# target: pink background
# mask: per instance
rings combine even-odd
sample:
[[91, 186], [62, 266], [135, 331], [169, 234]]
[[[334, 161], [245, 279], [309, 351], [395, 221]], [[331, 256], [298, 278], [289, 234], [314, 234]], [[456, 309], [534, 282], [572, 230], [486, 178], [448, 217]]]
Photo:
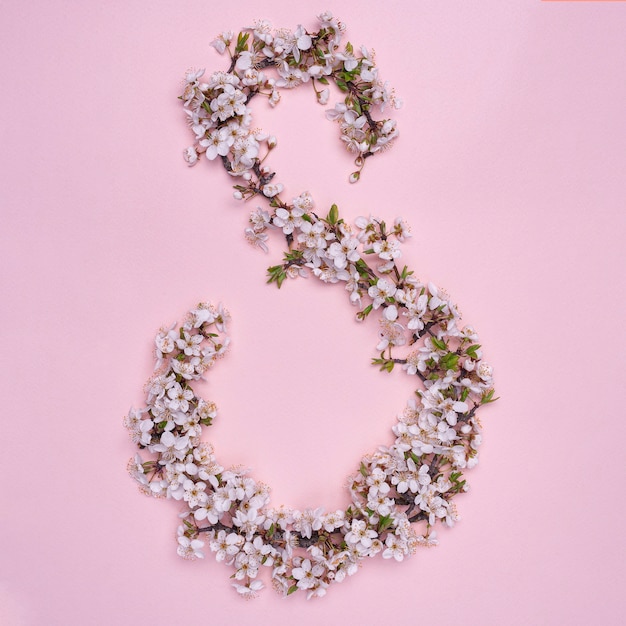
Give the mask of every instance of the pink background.
[[[626, 157], [626, 3], [548, 3], [532, 0], [369, 3], [339, 0], [310, 10], [282, 1], [219, 3], [194, 1], [12, 2], [0, 6], [2, 278], [2, 505], [0, 509], [0, 624], [18, 625], [151, 624], [382, 624], [412, 622], [447, 624], [624, 624], [624, 353]], [[188, 563], [175, 556], [176, 504], [141, 497], [125, 472], [126, 461], [134, 452], [120, 421], [131, 404], [139, 405], [151, 365], [151, 339], [159, 325], [172, 322], [201, 298], [226, 303], [232, 314], [233, 352], [213, 371], [205, 391], [221, 410], [210, 435], [222, 464], [244, 463], [273, 488], [273, 503], [334, 508], [347, 502], [343, 484], [362, 454], [391, 441], [389, 427], [411, 393], [410, 381], [398, 372], [387, 378], [368, 364], [376, 343], [375, 328], [357, 325], [344, 292], [307, 281], [291, 282], [278, 292], [264, 284], [265, 268], [282, 254], [277, 241], [268, 256], [249, 248], [242, 237], [248, 210], [232, 200], [231, 182], [217, 164], [186, 168], [181, 155], [191, 138], [177, 99], [184, 70], [190, 67], [224, 68], [225, 61], [207, 46], [216, 33], [266, 17], [278, 26], [315, 26], [314, 14], [328, 7], [348, 25], [348, 40], [375, 48], [381, 71], [406, 102], [397, 116], [401, 135], [393, 151], [368, 163], [359, 185], [347, 185], [351, 162], [308, 88], [287, 95], [276, 112], [257, 102], [258, 123], [280, 139], [271, 161], [291, 194], [311, 190], [321, 211], [335, 201], [348, 218], [371, 212], [390, 221], [402, 214], [414, 229], [404, 257], [420, 276], [446, 288], [481, 335], [486, 358], [494, 364], [500, 401], [482, 412], [485, 434], [480, 466], [468, 476], [473, 491], [457, 501], [464, 521], [441, 537], [441, 545], [400, 564], [376, 559], [321, 600], [281, 599], [268, 589], [254, 603], [240, 600], [230, 586], [229, 571], [212, 559]]]

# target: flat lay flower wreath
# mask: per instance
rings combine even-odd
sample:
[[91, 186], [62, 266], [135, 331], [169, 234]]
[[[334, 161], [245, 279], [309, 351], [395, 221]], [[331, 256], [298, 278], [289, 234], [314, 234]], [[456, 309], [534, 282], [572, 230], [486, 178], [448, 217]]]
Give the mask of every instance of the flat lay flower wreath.
[[[357, 52], [350, 43], [341, 45], [344, 26], [327, 13], [319, 15], [319, 31], [273, 29], [263, 20], [237, 34], [223, 32], [211, 45], [231, 58], [229, 68], [204, 78], [204, 70], [188, 72], [181, 100], [196, 143], [183, 153], [190, 166], [204, 156], [209, 160], [220, 160], [228, 173], [237, 179], [234, 195], [238, 200], [261, 199], [267, 204], [251, 213], [245, 235], [249, 242], [267, 252], [268, 231], [283, 233], [288, 248], [281, 263], [268, 268], [268, 282], [281, 286], [285, 279], [312, 274], [325, 283], [343, 285], [360, 321], [376, 318], [378, 335], [374, 364], [389, 373], [397, 366], [416, 379], [418, 388], [392, 427], [395, 442], [363, 457], [355, 474], [348, 479], [351, 505], [344, 510], [270, 508], [269, 487], [256, 481], [240, 468], [224, 469], [217, 460], [212, 445], [201, 440], [202, 431], [217, 415], [216, 405], [199, 397], [192, 387], [229, 348], [228, 313], [221, 305], [202, 303], [188, 313], [181, 325], [161, 329], [156, 336], [156, 372], [146, 385], [146, 406], [131, 410], [124, 420], [134, 442], [152, 458], [136, 456], [128, 468], [145, 494], [176, 499], [184, 505], [178, 532], [178, 554], [187, 559], [202, 558], [207, 547], [218, 560], [232, 567], [235, 589], [248, 598], [264, 586], [258, 576], [262, 567], [270, 568], [273, 586], [284, 595], [302, 590], [310, 597], [324, 595], [329, 585], [355, 573], [364, 559], [378, 554], [401, 561], [419, 547], [436, 545], [436, 523], [452, 526], [458, 518], [453, 498], [468, 489], [462, 473], [476, 465], [481, 437], [477, 409], [495, 400], [491, 367], [484, 361], [475, 329], [459, 326], [460, 313], [444, 291], [421, 281], [405, 266], [399, 269], [400, 243], [410, 236], [405, 222], [398, 217], [391, 226], [376, 217], [359, 217], [352, 225], [341, 218], [334, 204], [323, 218], [315, 212], [313, 199], [307, 191], [288, 202], [281, 197], [283, 187], [263, 161], [276, 145], [276, 139], [252, 128], [251, 99], [263, 95], [275, 107], [283, 90], [310, 84], [320, 104], [328, 103], [331, 83], [339, 89], [343, 99], [325, 114], [340, 126], [342, 140], [355, 157], [356, 170], [349, 177], [356, 183], [367, 159], [386, 149], [398, 134], [392, 119], [374, 120], [372, 111], [401, 104], [380, 80], [372, 55], [363, 47]], [[394, 349], [401, 348], [405, 354], [399, 358]]]

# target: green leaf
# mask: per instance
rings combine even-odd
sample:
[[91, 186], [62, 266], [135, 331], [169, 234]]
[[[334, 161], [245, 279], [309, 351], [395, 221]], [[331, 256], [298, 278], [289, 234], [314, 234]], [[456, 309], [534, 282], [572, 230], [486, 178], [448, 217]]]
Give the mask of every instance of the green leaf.
[[464, 488], [467, 480], [459, 480], [463, 474], [459, 471], [460, 472], [450, 472], [449, 478], [453, 486], [452, 488], [454, 492], [461, 492]]
[[303, 251], [301, 250], [296, 250], [298, 249], [290, 251], [284, 253], [284, 260], [289, 262], [298, 260], [302, 258], [303, 258]]
[[422, 462], [420, 457], [416, 455], [412, 450], [410, 453], [411, 460], [412, 459], [416, 464], [421, 464]]
[[249, 38], [249, 33], [245, 33], [240, 32], [238, 36], [235, 52], [236, 54], [248, 49], [247, 42]]
[[499, 397], [495, 398], [493, 397], [495, 393], [495, 389], [491, 389], [490, 391], [484, 393], [481, 400], [481, 404], [485, 404], [489, 403], [494, 402], [499, 399]]
[[440, 362], [443, 368], [447, 370], [451, 370], [456, 369], [459, 359], [459, 355], [455, 353], [449, 353], [441, 358]]
[[441, 350], [445, 350], [448, 348], [447, 347], [446, 343], [442, 340], [441, 340], [436, 337], [431, 337], [431, 341], [435, 347]]
[[395, 364], [393, 360], [389, 359], [381, 358], [372, 358], [372, 364], [376, 365], [380, 365], [380, 371], [384, 371], [391, 372], [394, 368]]
[[267, 281], [268, 284], [276, 281], [278, 288], [280, 288], [287, 275], [285, 269], [283, 265], [273, 266], [267, 269], [269, 277]]
[[369, 279], [370, 274], [369, 276], [368, 268], [367, 264], [362, 260], [364, 259], [360, 259], [356, 262], [355, 266], [361, 277]]
[[367, 477], [368, 473], [367, 469], [364, 463], [362, 462], [361, 462], [359, 471], [363, 475], [361, 476]]
[[477, 358], [477, 353], [476, 355], [477, 350], [482, 346], [479, 344], [475, 344], [470, 346], [466, 349], [466, 354], [472, 358], [475, 359]]
[[324, 76], [317, 78], [318, 82], [319, 82], [325, 85], [328, 85], [329, 83], [328, 78], [327, 80]]
[[382, 532], [391, 526], [393, 522], [393, 517], [392, 519], [391, 515], [381, 516], [380, 518], [378, 526], [378, 533]]
[[338, 208], [336, 204], [333, 204], [329, 212], [327, 217], [327, 221], [330, 225], [334, 225], [337, 223], [338, 217]]
[[358, 319], [363, 320], [368, 316], [373, 309], [373, 305], [371, 304], [364, 309], [358, 313], [357, 314]]
[[297, 585], [294, 585], [290, 587], [287, 592], [287, 596], [288, 596], [297, 591], [298, 589]]
[[410, 271], [406, 265], [405, 265], [402, 271], [401, 275], [401, 279], [403, 280], [414, 273], [411, 269]]

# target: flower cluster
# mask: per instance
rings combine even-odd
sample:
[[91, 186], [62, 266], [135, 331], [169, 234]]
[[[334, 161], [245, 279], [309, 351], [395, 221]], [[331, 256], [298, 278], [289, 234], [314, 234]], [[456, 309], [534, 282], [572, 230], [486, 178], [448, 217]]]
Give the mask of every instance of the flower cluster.
[[[202, 428], [211, 424], [217, 413], [215, 405], [200, 398], [192, 387], [230, 346], [225, 326], [230, 316], [223, 307], [202, 303], [189, 312], [182, 325], [160, 330], [155, 338], [156, 372], [146, 386], [146, 406], [139, 410], [132, 409], [124, 421], [134, 442], [153, 456], [147, 460], [138, 455], [129, 464], [129, 471], [147, 495], [172, 498], [184, 504], [178, 535], [178, 554], [186, 559], [203, 558], [206, 546], [218, 560], [232, 567], [236, 590], [244, 596], [253, 596], [264, 586], [258, 575], [263, 566], [271, 569], [272, 585], [286, 596], [301, 589], [310, 597], [324, 595], [329, 585], [355, 573], [363, 559], [379, 555], [401, 561], [418, 547], [437, 544], [435, 526], [439, 521], [451, 527], [458, 518], [453, 497], [467, 489], [462, 470], [475, 466], [481, 438], [476, 412], [480, 405], [494, 401], [490, 366], [482, 360], [476, 333], [471, 327], [458, 328], [459, 312], [444, 294], [431, 284], [423, 285], [406, 269], [379, 278], [361, 258], [346, 263], [360, 269], [356, 292], [370, 303], [359, 312], [362, 317], [378, 315], [383, 353], [373, 361], [388, 372], [399, 362], [408, 374], [417, 376], [423, 383], [393, 425], [394, 442], [361, 459], [359, 470], [349, 481], [351, 504], [346, 510], [271, 508], [268, 486], [258, 483], [240, 468], [226, 469], [218, 463], [212, 446], [201, 440]], [[371, 243], [375, 233], [384, 232], [384, 223], [366, 219], [355, 238]], [[404, 359], [392, 357], [392, 346], [411, 343], [415, 349]], [[322, 240], [341, 221], [323, 220]], [[358, 286], [367, 279], [370, 288]]]
[[229, 55], [231, 62], [228, 70], [215, 72], [206, 79], [203, 70], [187, 72], [182, 99], [189, 124], [195, 136], [195, 144], [185, 150], [184, 155], [188, 165], [194, 165], [203, 153], [210, 161], [219, 156], [231, 175], [244, 177], [247, 183], [239, 193], [246, 195], [260, 193], [272, 198], [282, 191], [282, 185], [272, 182], [273, 174], [261, 166], [260, 154], [269, 152], [276, 144], [275, 138], [253, 129], [249, 101], [257, 95], [268, 97], [269, 106], [277, 106], [283, 90], [310, 83], [320, 104], [327, 105], [330, 95], [329, 84], [335, 84], [345, 97], [326, 113], [327, 118], [338, 123], [341, 130], [341, 138], [347, 149], [355, 155], [357, 170], [351, 174], [350, 181], [356, 182], [367, 158], [387, 147], [397, 135], [396, 122], [390, 119], [374, 120], [371, 113], [374, 106], [384, 111], [386, 104], [396, 108], [402, 104], [380, 79], [372, 55], [365, 47], [356, 52], [350, 43], [341, 44], [344, 28], [329, 12], [319, 16], [320, 30], [310, 34], [301, 25], [293, 32], [286, 29], [273, 30], [268, 22], [262, 21], [234, 36], [234, 32], [223, 32], [211, 43], [218, 52]]
[[[155, 337], [155, 373], [146, 386], [146, 406], [131, 410], [124, 420], [132, 439], [143, 452], [130, 461], [129, 471], [145, 494], [177, 500], [183, 505], [177, 539], [179, 556], [189, 559], [203, 558], [208, 550], [232, 569], [235, 589], [244, 597], [254, 597], [263, 586], [261, 569], [268, 568], [273, 586], [285, 596], [301, 590], [309, 597], [323, 596], [330, 585], [355, 574], [364, 559], [376, 556], [401, 561], [419, 547], [436, 545], [436, 524], [451, 526], [459, 519], [453, 497], [468, 489], [462, 473], [477, 464], [481, 433], [477, 409], [495, 400], [491, 367], [484, 361], [475, 329], [460, 324], [460, 312], [444, 291], [417, 278], [405, 264], [400, 270], [401, 245], [410, 235], [409, 226], [399, 217], [391, 225], [376, 216], [363, 216], [350, 223], [341, 218], [335, 204], [324, 217], [317, 214], [312, 196], [306, 191], [288, 202], [280, 198], [283, 187], [262, 163], [261, 151], [273, 149], [277, 140], [252, 129], [249, 99], [263, 93], [273, 106], [280, 100], [280, 89], [311, 82], [322, 105], [327, 103], [330, 91], [314, 87], [334, 82], [346, 95], [327, 115], [340, 123], [343, 141], [357, 156], [352, 181], [358, 180], [365, 159], [385, 147], [398, 134], [392, 120], [374, 121], [370, 112], [373, 105], [398, 104], [381, 81], [371, 56], [363, 47], [358, 54], [350, 44], [340, 45], [344, 27], [329, 14], [322, 14], [319, 32], [273, 30], [263, 21], [237, 35], [222, 33], [212, 44], [221, 53], [229, 52], [230, 68], [201, 82], [203, 71], [188, 73], [182, 100], [197, 142], [184, 153], [190, 165], [203, 153], [212, 161], [219, 156], [228, 173], [243, 180], [234, 187], [238, 199], [261, 198], [269, 205], [251, 212], [246, 237], [249, 242], [268, 252], [269, 230], [284, 236], [288, 248], [281, 263], [268, 268], [268, 282], [281, 286], [286, 279], [311, 274], [325, 283], [343, 285], [359, 321], [375, 319], [377, 331], [375, 364], [388, 373], [399, 368], [415, 381], [417, 389], [392, 427], [393, 442], [363, 457], [349, 483], [350, 505], [344, 510], [331, 511], [270, 506], [269, 488], [250, 477], [247, 470], [220, 466], [212, 446], [201, 439], [203, 431], [217, 417], [216, 405], [199, 397], [193, 386], [229, 348], [227, 310], [204, 302], [191, 310], [181, 324], [161, 329]], [[266, 76], [265, 68], [273, 68], [279, 78]]]

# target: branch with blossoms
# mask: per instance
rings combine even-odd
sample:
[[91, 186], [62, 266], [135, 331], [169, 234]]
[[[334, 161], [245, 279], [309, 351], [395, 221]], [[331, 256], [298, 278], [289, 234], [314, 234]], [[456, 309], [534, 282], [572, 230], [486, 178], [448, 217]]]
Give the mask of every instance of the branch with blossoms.
[[203, 83], [204, 70], [188, 73], [182, 102], [196, 141], [184, 154], [191, 166], [203, 155], [209, 160], [220, 160], [229, 175], [241, 179], [234, 188], [237, 199], [262, 198], [268, 206], [251, 212], [245, 235], [249, 242], [267, 252], [268, 231], [280, 232], [288, 245], [281, 262], [268, 268], [268, 282], [281, 286], [286, 279], [311, 274], [326, 284], [343, 284], [359, 321], [375, 319], [378, 326], [375, 365], [389, 373], [398, 366], [416, 381], [417, 388], [392, 428], [394, 442], [362, 457], [356, 473], [349, 479], [350, 505], [344, 510], [326, 512], [321, 508], [270, 507], [269, 488], [251, 478], [246, 470], [220, 466], [212, 446], [200, 439], [217, 415], [216, 405], [201, 398], [193, 387], [229, 349], [227, 310], [204, 302], [192, 309], [181, 324], [161, 329], [155, 339], [155, 374], [147, 384], [145, 407], [130, 411], [124, 422], [141, 453], [128, 465], [131, 474], [145, 494], [177, 500], [184, 504], [177, 538], [179, 555], [187, 559], [203, 558], [205, 546], [233, 570], [234, 586], [243, 597], [253, 597], [264, 586], [259, 571], [270, 568], [273, 587], [286, 596], [299, 591], [310, 597], [323, 596], [329, 586], [355, 574], [363, 560], [378, 555], [400, 561], [420, 547], [437, 544], [435, 525], [453, 526], [458, 518], [454, 498], [468, 488], [462, 473], [477, 464], [481, 433], [477, 409], [495, 400], [491, 368], [483, 359], [478, 337], [471, 326], [460, 327], [460, 312], [441, 288], [420, 281], [407, 266], [397, 266], [410, 229], [400, 217], [391, 225], [377, 217], [359, 217], [351, 224], [341, 217], [336, 204], [322, 217], [316, 213], [312, 196], [307, 191], [288, 201], [281, 197], [284, 188], [264, 161], [276, 144], [275, 138], [253, 130], [249, 102], [260, 94], [274, 107], [280, 100], [280, 91], [310, 82], [320, 104], [328, 104], [330, 82], [343, 93], [343, 97], [326, 116], [339, 123], [343, 143], [357, 156], [350, 182], [358, 182], [366, 159], [388, 147], [398, 134], [393, 119], [374, 120], [373, 109], [400, 103], [378, 78], [378, 71], [368, 50], [341, 43], [344, 29], [328, 12], [319, 16], [319, 31], [273, 29], [264, 21], [237, 34], [223, 32], [211, 45], [230, 58], [229, 70], [214, 73]]
[[[273, 31], [267, 21], [260, 21], [253, 27], [240, 32], [236, 38], [233, 32], [224, 32], [211, 43], [220, 54], [229, 54], [230, 65], [227, 71], [213, 73], [207, 80], [203, 80], [204, 70], [188, 72], [182, 98], [190, 127], [195, 135], [196, 143], [184, 152], [188, 165], [194, 165], [202, 154], [211, 161], [221, 156], [225, 167], [230, 174], [243, 177], [247, 184], [239, 186], [242, 196], [261, 194], [269, 198], [277, 197], [283, 185], [269, 184], [273, 174], [266, 168], [261, 169], [261, 152], [268, 153], [276, 144], [267, 135], [251, 129], [251, 112], [247, 104], [257, 95], [265, 96], [272, 108], [280, 102], [281, 92], [307, 83], [311, 84], [318, 102], [326, 106], [330, 97], [329, 84], [334, 84], [345, 97], [325, 114], [340, 125], [342, 140], [348, 150], [356, 155], [355, 162], [357, 169], [349, 177], [353, 183], [359, 179], [366, 159], [388, 147], [397, 136], [396, 122], [390, 119], [375, 120], [371, 111], [378, 107], [383, 112], [387, 104], [398, 109], [402, 104], [380, 79], [372, 56], [364, 46], [357, 53], [351, 43], [341, 44], [344, 27], [328, 13], [319, 16], [320, 26], [319, 31], [310, 33], [300, 26], [294, 32], [284, 29]], [[273, 70], [272, 76], [265, 70]]]
[[[397, 325], [391, 343], [389, 334], [381, 330], [381, 343], [399, 345], [400, 327], [397, 317], [389, 314], [398, 301], [409, 301], [414, 290], [425, 296], [423, 312], [414, 318], [429, 328], [420, 341], [414, 365], [425, 381], [393, 425], [394, 443], [362, 458], [358, 471], [348, 481], [352, 504], [344, 510], [271, 508], [269, 487], [254, 480], [241, 468], [225, 469], [217, 460], [212, 445], [202, 441], [202, 432], [218, 416], [215, 404], [200, 397], [193, 387], [230, 348], [227, 326], [231, 315], [222, 307], [203, 302], [189, 312], [181, 324], [161, 329], [155, 337], [155, 373], [146, 386], [146, 405], [130, 411], [124, 422], [137, 446], [151, 458], [138, 454], [129, 465], [129, 471], [146, 495], [171, 498], [184, 504], [178, 535], [178, 554], [187, 559], [203, 558], [206, 544], [217, 560], [231, 566], [237, 592], [251, 597], [264, 586], [259, 576], [261, 568], [271, 568], [272, 585], [285, 596], [301, 590], [311, 597], [324, 595], [328, 587], [356, 573], [362, 560], [379, 555], [401, 561], [419, 546], [437, 545], [435, 525], [440, 522], [452, 527], [458, 518], [453, 497], [467, 490], [462, 471], [475, 465], [481, 437], [475, 409], [494, 400], [490, 367], [482, 361], [476, 334], [470, 327], [458, 330], [456, 308], [432, 284], [424, 288], [405, 267], [399, 275], [404, 284], [404, 296], [397, 290], [388, 296], [380, 326]], [[413, 361], [407, 358], [402, 367], [410, 374]], [[419, 532], [413, 526], [419, 522], [424, 527]]]

